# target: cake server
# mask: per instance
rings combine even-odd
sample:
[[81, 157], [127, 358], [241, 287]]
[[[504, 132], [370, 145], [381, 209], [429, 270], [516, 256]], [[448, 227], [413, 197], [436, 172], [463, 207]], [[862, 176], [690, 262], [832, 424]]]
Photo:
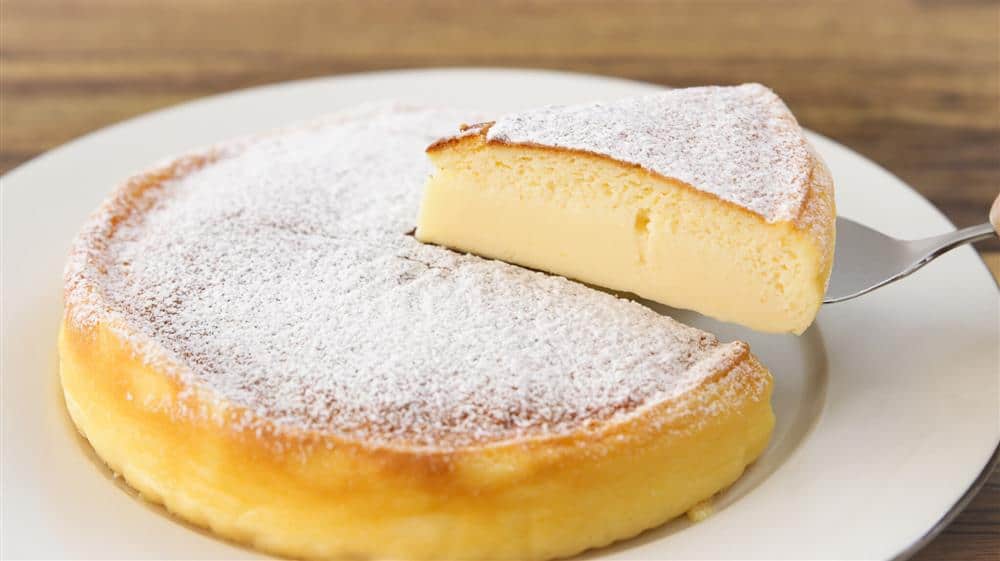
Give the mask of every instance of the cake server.
[[1000, 195], [994, 201], [990, 210], [988, 222], [929, 238], [909, 241], [896, 239], [846, 218], [838, 217], [836, 225], [837, 237], [834, 264], [824, 303], [834, 303], [852, 299], [905, 277], [911, 274], [939, 256], [962, 245], [1000, 235]]

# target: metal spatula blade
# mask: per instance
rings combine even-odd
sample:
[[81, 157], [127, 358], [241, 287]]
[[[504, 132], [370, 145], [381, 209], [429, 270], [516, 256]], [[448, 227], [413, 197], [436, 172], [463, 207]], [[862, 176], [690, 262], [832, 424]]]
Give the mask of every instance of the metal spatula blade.
[[841, 217], [837, 217], [837, 238], [834, 265], [824, 303], [833, 303], [852, 299], [909, 275], [937, 257], [958, 246], [996, 236], [1000, 230], [1000, 196], [992, 204], [989, 222], [926, 239], [907, 241], [896, 239], [854, 221]]

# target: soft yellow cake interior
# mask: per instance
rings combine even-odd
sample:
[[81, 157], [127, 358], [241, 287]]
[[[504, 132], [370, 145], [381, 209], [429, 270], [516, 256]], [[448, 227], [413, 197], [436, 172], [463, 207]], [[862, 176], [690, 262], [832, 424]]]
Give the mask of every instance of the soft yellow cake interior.
[[272, 552], [299, 558], [542, 559], [565, 556], [636, 534], [687, 511], [733, 482], [765, 448], [774, 422], [770, 404], [771, 375], [747, 352], [680, 398], [648, 407], [620, 421], [562, 437], [447, 450], [377, 448], [327, 435], [276, 435], [239, 427], [236, 408], [222, 409], [184, 389], [174, 378], [141, 362], [128, 344], [103, 324], [84, 329], [64, 320], [59, 343], [61, 381], [67, 407], [74, 423], [108, 465], [147, 499], [162, 504], [173, 513], [231, 539]]
[[[821, 304], [832, 264], [832, 236], [825, 238], [794, 222], [769, 223], [746, 209], [634, 165], [582, 152], [486, 141], [484, 132], [437, 143], [427, 151], [437, 169], [425, 189], [416, 232], [417, 239], [554, 273], [604, 287], [628, 292], [672, 306], [691, 310], [763, 331], [801, 333], [811, 324]], [[819, 191], [813, 197], [828, 197], [832, 209], [832, 191]]]

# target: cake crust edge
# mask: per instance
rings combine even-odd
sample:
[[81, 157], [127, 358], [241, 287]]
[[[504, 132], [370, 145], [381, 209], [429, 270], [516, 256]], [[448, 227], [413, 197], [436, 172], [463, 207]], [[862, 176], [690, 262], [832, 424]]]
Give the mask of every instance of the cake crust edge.
[[[148, 501], [164, 505], [171, 513], [237, 542], [282, 555], [324, 558], [355, 554], [420, 558], [464, 557], [541, 559], [569, 555], [626, 538], [680, 515], [735, 481], [766, 447], [775, 421], [770, 404], [773, 379], [742, 344], [733, 359], [682, 396], [646, 406], [622, 419], [572, 434], [443, 450], [388, 448], [312, 433], [290, 434], [225, 423], [239, 412], [187, 391], [176, 379], [146, 364], [105, 324], [83, 329], [64, 318], [59, 339], [60, 377], [66, 405], [73, 423], [105, 463]], [[589, 531], [524, 546], [515, 538], [535, 523], [533, 512], [547, 512], [556, 521]], [[711, 415], [704, 414], [706, 403], [716, 404]], [[597, 515], [588, 506], [608, 506]], [[495, 524], [498, 517], [507, 521], [500, 531]]]

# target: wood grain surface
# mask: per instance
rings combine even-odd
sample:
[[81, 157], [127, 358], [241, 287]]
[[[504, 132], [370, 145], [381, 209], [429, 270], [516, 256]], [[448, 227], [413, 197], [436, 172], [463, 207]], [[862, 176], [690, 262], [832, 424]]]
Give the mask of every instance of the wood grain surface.
[[[989, 204], [1000, 190], [1000, 6], [996, 1], [642, 2], [619, 0], [579, 2], [370, 1], [366, 2], [232, 1], [86, 1], [4, 0], [0, 2], [0, 172], [8, 170], [49, 149], [92, 130], [153, 109], [228, 90], [298, 78], [382, 69], [440, 66], [490, 66], [554, 68], [618, 76], [676, 86], [763, 81], [784, 97], [803, 125], [839, 141], [885, 166], [930, 199], [959, 226], [985, 221]], [[1000, 475], [994, 474], [982, 492], [947, 529], [914, 557], [920, 560], [1000, 560]], [[1000, 243], [990, 240], [979, 247], [995, 275], [1000, 273]]]

